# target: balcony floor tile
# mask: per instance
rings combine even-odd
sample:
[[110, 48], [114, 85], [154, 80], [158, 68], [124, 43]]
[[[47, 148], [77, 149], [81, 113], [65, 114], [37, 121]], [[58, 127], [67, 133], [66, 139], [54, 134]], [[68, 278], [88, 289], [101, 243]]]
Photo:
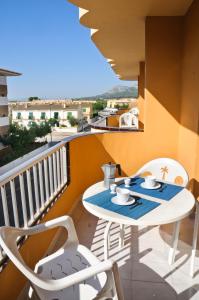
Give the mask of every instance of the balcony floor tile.
[[[125, 226], [125, 244], [123, 248], [119, 249], [118, 245], [119, 227], [116, 223], [111, 228], [111, 238], [110, 257], [118, 262], [122, 284], [123, 286], [125, 299], [138, 300], [149, 300], [153, 299], [162, 300], [187, 300], [189, 299], [194, 300], [199, 299], [199, 250], [195, 262], [195, 268], [196, 274], [193, 279], [189, 276], [190, 258], [194, 219], [190, 217], [183, 221], [181, 225], [180, 238], [175, 263], [170, 267], [167, 262], [172, 230], [172, 225], [148, 227], [135, 227]], [[106, 221], [98, 219], [85, 210], [80, 202], [77, 207], [73, 212], [73, 215], [80, 211], [79, 218], [75, 218], [75, 224], [80, 242], [90, 248], [93, 253], [100, 259], [104, 260], [103, 238], [104, 230], [106, 225]]]

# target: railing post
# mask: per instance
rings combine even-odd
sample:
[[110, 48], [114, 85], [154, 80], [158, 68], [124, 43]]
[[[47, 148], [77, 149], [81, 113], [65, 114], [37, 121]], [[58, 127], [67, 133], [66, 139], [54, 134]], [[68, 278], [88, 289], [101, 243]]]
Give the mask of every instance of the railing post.
[[10, 225], [9, 218], [8, 208], [7, 201], [6, 191], [5, 186], [2, 186], [1, 189], [2, 203], [3, 207], [4, 221], [6, 226], [9, 226]]
[[13, 209], [14, 217], [15, 226], [18, 227], [19, 225], [18, 209], [17, 208], [16, 193], [14, 179], [10, 181], [11, 194], [12, 200]]
[[22, 205], [23, 219], [24, 223], [24, 227], [26, 227], [28, 223], [27, 216], [27, 211], [26, 202], [25, 195], [24, 182], [23, 173], [19, 175], [20, 187], [21, 199]]
[[48, 157], [49, 169], [49, 174], [50, 188], [50, 198], [52, 197], [54, 193], [53, 178], [52, 163], [52, 156], [50, 156]]
[[41, 160], [39, 163], [39, 181], [40, 191], [41, 203], [43, 209], [44, 207], [44, 192], [43, 179], [42, 164]]
[[29, 207], [30, 209], [30, 221], [33, 221], [34, 219], [34, 212], [33, 205], [32, 190], [31, 178], [30, 173], [30, 169], [29, 169], [27, 170], [26, 171], [27, 182], [28, 192]]
[[49, 186], [48, 175], [48, 171], [47, 158], [44, 158], [44, 173], [45, 185], [46, 199], [45, 203], [46, 202], [48, 203], [50, 199], [49, 198]]
[[56, 151], [57, 166], [57, 176], [58, 188], [59, 190], [61, 185], [60, 174], [60, 160], [59, 151], [60, 150]]
[[66, 147], [65, 145], [62, 149], [63, 157], [63, 175], [64, 185], [67, 181], [67, 152]]

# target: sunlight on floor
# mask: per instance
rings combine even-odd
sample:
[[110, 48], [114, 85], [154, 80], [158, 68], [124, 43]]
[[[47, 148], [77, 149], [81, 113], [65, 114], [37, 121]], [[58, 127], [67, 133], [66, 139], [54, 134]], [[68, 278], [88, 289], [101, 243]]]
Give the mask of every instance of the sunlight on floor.
[[[191, 243], [193, 228], [193, 218], [188, 218], [182, 222], [178, 250], [175, 262], [172, 266], [169, 266], [167, 261], [171, 236], [171, 225], [165, 226], [161, 228], [157, 227], [142, 227], [138, 228], [129, 226], [125, 228], [125, 246], [119, 250], [118, 243], [119, 226], [115, 223], [111, 229], [111, 240], [110, 257], [118, 262], [121, 277], [126, 300], [149, 300], [153, 299], [164, 300], [171, 300], [175, 299], [186, 300], [190, 299], [195, 300], [199, 299], [199, 251], [195, 261], [195, 276], [193, 280], [189, 275]], [[97, 257], [103, 260], [103, 235], [107, 221], [97, 219], [85, 210], [80, 203], [74, 212], [73, 215], [80, 242], [90, 248]]]

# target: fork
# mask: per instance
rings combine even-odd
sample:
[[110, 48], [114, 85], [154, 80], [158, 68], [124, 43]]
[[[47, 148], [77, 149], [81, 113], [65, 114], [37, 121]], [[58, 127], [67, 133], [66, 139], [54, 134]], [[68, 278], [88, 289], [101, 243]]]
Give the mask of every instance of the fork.
[[160, 187], [159, 192], [161, 192], [166, 188], [166, 184], [162, 184], [161, 189]]
[[142, 205], [142, 203], [136, 201], [136, 202], [129, 207], [129, 209], [132, 209], [140, 205]]

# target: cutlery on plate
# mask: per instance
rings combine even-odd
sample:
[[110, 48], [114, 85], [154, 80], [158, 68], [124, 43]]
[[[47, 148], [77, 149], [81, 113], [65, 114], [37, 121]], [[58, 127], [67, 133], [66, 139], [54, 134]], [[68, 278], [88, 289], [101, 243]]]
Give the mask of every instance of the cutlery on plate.
[[162, 184], [161, 189], [160, 187], [159, 192], [161, 192], [166, 188], [166, 184]]
[[130, 206], [129, 209], [132, 209], [140, 205], [142, 205], [142, 203], [138, 202], [136, 202]]

